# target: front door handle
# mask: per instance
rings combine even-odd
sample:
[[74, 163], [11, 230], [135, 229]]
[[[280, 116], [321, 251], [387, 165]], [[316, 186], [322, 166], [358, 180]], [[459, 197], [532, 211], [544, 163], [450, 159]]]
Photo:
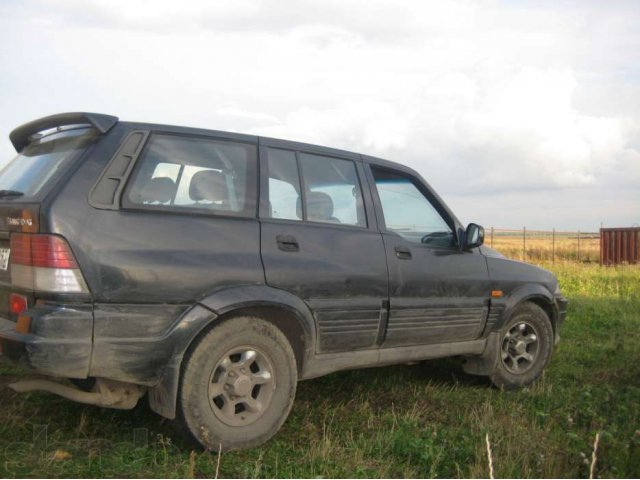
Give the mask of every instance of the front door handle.
[[295, 237], [291, 235], [277, 235], [276, 239], [277, 243], [279, 249], [286, 252], [296, 252], [300, 250], [299, 245]]
[[412, 257], [411, 250], [408, 248], [404, 246], [396, 246], [395, 249], [396, 257], [399, 259], [411, 259]]

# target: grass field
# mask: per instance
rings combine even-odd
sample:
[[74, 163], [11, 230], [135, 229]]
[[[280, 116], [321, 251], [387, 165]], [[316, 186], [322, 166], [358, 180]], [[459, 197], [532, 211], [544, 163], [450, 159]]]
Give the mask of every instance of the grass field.
[[[546, 373], [533, 387], [509, 394], [492, 389], [484, 379], [465, 375], [457, 359], [431, 361], [412, 366], [400, 366], [339, 373], [299, 384], [298, 395], [290, 417], [279, 434], [266, 445], [252, 450], [221, 455], [219, 477], [485, 477], [489, 474], [484, 435], [489, 434], [496, 477], [588, 477], [594, 436], [601, 431], [595, 474], [599, 477], [640, 477], [640, 269], [631, 267], [608, 268], [557, 262], [552, 267], [571, 303], [561, 342]], [[172, 430], [170, 423], [152, 414], [144, 404], [127, 413], [77, 405], [46, 394], [15, 395], [4, 388], [0, 390], [0, 477], [38, 476], [215, 477], [218, 455], [195, 450]], [[0, 382], [5, 383], [23, 373], [15, 367], [0, 363]]]

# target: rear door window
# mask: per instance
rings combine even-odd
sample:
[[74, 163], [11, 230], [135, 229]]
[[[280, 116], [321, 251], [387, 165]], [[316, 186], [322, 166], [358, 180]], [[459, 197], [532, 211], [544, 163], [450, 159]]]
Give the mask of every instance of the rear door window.
[[352, 161], [312, 154], [300, 153], [300, 160], [305, 188], [305, 205], [306, 217], [307, 221], [366, 227], [366, 219], [362, 194], [355, 166]]
[[150, 138], [138, 162], [132, 179], [125, 192], [124, 206], [129, 207], [136, 206], [155, 209], [197, 210], [215, 213], [248, 216], [255, 216], [256, 149], [254, 145], [237, 142], [196, 137], [154, 134]]
[[0, 190], [13, 191], [15, 196], [26, 197], [35, 197], [44, 192], [45, 187], [53, 183], [66, 169], [69, 165], [89, 144], [98, 135], [94, 129], [86, 128], [78, 128], [58, 131], [35, 140], [28, 145], [10, 162], [0, 171]]

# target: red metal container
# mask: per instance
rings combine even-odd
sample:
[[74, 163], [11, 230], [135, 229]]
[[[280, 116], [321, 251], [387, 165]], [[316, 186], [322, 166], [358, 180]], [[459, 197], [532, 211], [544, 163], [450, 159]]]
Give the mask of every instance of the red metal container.
[[634, 227], [630, 228], [600, 228], [600, 265], [611, 265], [623, 263], [634, 264], [639, 263], [640, 255], [640, 227]]

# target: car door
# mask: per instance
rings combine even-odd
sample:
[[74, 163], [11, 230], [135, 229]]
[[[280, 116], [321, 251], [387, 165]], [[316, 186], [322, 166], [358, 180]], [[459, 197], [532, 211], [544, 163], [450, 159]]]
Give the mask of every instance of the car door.
[[388, 292], [388, 280], [384, 246], [373, 217], [370, 190], [362, 187], [364, 172], [360, 157], [337, 154], [326, 154], [283, 147], [281, 142], [261, 147], [261, 253], [268, 285], [291, 292], [307, 303], [317, 323], [318, 352], [334, 352], [378, 347], [381, 336], [381, 321], [386, 315]]
[[458, 222], [422, 179], [410, 170], [388, 164], [369, 163], [368, 173], [375, 201], [389, 268], [390, 310], [383, 347], [456, 342], [476, 339], [481, 335], [488, 312], [489, 296], [489, 278], [485, 259], [478, 249], [463, 251], [458, 247], [457, 238]]

